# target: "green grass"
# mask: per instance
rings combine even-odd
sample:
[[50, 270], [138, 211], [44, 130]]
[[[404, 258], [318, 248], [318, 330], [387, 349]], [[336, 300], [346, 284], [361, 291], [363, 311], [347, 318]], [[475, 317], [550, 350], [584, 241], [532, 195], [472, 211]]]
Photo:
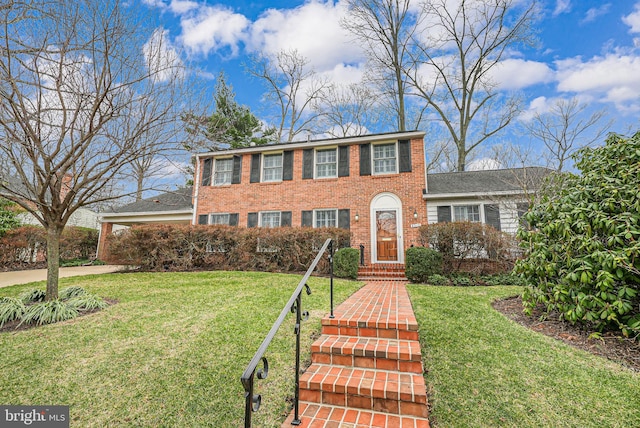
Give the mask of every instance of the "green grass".
[[[72, 320], [24, 331], [0, 333], [0, 403], [18, 405], [41, 404], [70, 405], [72, 427], [113, 427], [117, 426], [164, 427], [237, 427], [242, 425], [244, 413], [244, 392], [239, 378], [299, 281], [301, 276], [258, 273], [213, 272], [209, 273], [139, 273], [103, 275], [60, 279], [60, 288], [75, 285], [85, 287], [87, 291], [119, 302], [102, 311]], [[270, 366], [269, 378], [256, 381], [256, 392], [263, 394], [262, 407], [254, 416], [254, 427], [277, 427], [284, 418], [286, 399], [293, 392], [294, 342], [292, 313], [266, 353]], [[308, 359], [312, 332], [319, 332], [321, 317], [328, 312], [329, 293], [328, 279], [310, 278], [313, 295], [303, 297], [303, 306], [312, 316], [303, 325], [303, 358]], [[362, 284], [336, 280], [336, 302], [342, 301]], [[0, 296], [16, 296], [35, 284], [0, 289]]]
[[491, 307], [492, 300], [518, 294], [521, 289], [517, 287], [478, 287], [468, 288], [415, 286], [408, 286], [420, 330], [420, 337], [430, 401], [433, 407], [431, 417], [437, 427], [640, 427], [640, 375], [607, 360], [576, 349], [512, 322]]

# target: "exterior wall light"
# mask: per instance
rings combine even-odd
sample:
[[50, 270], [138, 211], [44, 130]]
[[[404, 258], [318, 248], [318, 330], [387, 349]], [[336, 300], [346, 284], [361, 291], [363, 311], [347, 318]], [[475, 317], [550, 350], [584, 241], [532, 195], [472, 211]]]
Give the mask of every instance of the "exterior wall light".
[[359, 221], [359, 215], [357, 212], [355, 215], [355, 220], [356, 222]]
[[418, 217], [418, 215], [417, 210], [414, 210], [414, 214], [413, 215], [414, 219], [417, 219]]

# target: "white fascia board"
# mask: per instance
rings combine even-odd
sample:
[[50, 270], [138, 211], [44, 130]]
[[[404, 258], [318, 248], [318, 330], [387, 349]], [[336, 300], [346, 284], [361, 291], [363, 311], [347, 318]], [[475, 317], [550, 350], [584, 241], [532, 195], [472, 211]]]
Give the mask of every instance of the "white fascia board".
[[519, 190], [515, 190], [511, 191], [505, 191], [483, 192], [454, 193], [427, 194], [423, 194], [423, 199], [426, 200], [455, 199], [467, 198], [489, 198], [499, 196], [518, 196], [525, 195], [526, 192]]
[[135, 213], [131, 212], [125, 213], [108, 213], [100, 216], [100, 223], [108, 222], [112, 223], [125, 222], [143, 223], [148, 222], [175, 221], [186, 221], [191, 222], [193, 213], [192, 210], [181, 210], [179, 211], [169, 211], [147, 212], [139, 212]]
[[265, 145], [255, 146], [237, 149], [216, 151], [215, 152], [201, 153], [195, 155], [196, 159], [225, 155], [226, 156], [231, 155], [251, 153], [258, 153], [275, 150], [287, 150], [328, 146], [334, 146], [349, 145], [363, 143], [369, 143], [383, 141], [389, 141], [407, 139], [424, 138], [427, 132], [421, 131], [412, 131], [408, 132], [402, 132], [385, 134], [360, 136], [340, 138], [317, 140]]

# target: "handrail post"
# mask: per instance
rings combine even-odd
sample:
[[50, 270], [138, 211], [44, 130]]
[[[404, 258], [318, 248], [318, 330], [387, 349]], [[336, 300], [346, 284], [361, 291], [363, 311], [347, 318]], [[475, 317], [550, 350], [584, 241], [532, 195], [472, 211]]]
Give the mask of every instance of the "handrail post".
[[252, 409], [253, 399], [253, 395], [254, 375], [253, 373], [245, 386], [245, 417], [244, 422], [245, 420], [244, 428], [251, 428]]
[[294, 405], [294, 417], [291, 424], [295, 426], [300, 425], [301, 421], [299, 417], [299, 396], [300, 384], [299, 380], [300, 376], [300, 344], [301, 326], [302, 316], [301, 312], [302, 310], [301, 306], [302, 302], [302, 291], [298, 294], [295, 306], [296, 314], [296, 323], [294, 328], [294, 332], [296, 336], [296, 353], [295, 376]]
[[360, 249], [360, 265], [363, 266], [364, 266], [364, 252], [365, 246], [362, 244], [361, 243], [359, 247]]
[[334, 272], [333, 274], [334, 266], [334, 241], [332, 240], [329, 244], [329, 259], [330, 267], [329, 265], [330, 271], [330, 317], [331, 319], [335, 318], [334, 313]]

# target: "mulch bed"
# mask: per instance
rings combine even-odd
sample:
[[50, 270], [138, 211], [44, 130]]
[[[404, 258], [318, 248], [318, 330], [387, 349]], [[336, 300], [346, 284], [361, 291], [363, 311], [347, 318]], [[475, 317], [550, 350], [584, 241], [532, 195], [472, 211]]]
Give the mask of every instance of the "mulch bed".
[[572, 346], [619, 363], [634, 371], [640, 371], [640, 341], [623, 337], [620, 333], [614, 332], [603, 333], [600, 338], [588, 338], [593, 332], [559, 319], [559, 313], [552, 313], [544, 317], [542, 308], [537, 308], [533, 311], [532, 316], [526, 316], [523, 312], [522, 298], [519, 296], [496, 301], [492, 304], [494, 308], [512, 320], [524, 326], [533, 330], [562, 341]]

